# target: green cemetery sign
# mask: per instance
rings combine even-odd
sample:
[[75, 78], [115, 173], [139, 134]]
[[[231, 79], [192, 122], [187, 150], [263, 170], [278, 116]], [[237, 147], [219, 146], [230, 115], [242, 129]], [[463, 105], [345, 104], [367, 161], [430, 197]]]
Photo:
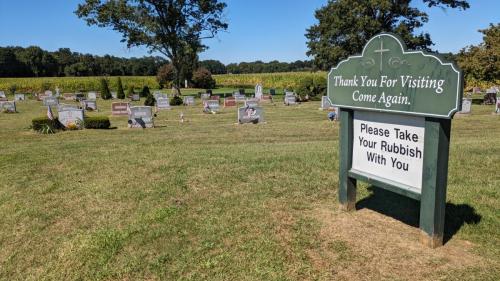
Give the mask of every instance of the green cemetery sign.
[[333, 105], [340, 108], [340, 138], [339, 199], [342, 207], [347, 210], [354, 210], [356, 201], [356, 182], [360, 180], [420, 201], [420, 226], [424, 243], [434, 247], [442, 245], [443, 240], [449, 146], [451, 119], [456, 112], [460, 111], [463, 85], [462, 73], [455, 65], [444, 61], [435, 55], [419, 51], [407, 51], [403, 42], [396, 35], [384, 33], [370, 39], [359, 56], [353, 56], [341, 62], [328, 74], [328, 93]]
[[403, 42], [396, 35], [383, 33], [374, 37], [366, 44], [361, 55], [351, 57], [341, 62], [330, 71], [328, 78], [328, 94], [334, 106], [356, 109], [361, 109], [445, 118], [450, 118], [460, 109], [462, 98], [462, 79], [460, 70], [451, 63], [446, 63], [434, 54], [427, 53], [420, 51], [407, 51]]

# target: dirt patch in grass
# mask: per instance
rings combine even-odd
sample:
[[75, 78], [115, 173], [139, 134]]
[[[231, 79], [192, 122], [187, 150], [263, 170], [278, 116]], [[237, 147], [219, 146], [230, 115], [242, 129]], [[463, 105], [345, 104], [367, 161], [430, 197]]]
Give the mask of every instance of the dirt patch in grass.
[[310, 214], [311, 218], [320, 222], [319, 236], [322, 247], [308, 251], [311, 260], [315, 270], [325, 273], [337, 280], [438, 280], [453, 278], [453, 272], [462, 272], [487, 266], [485, 260], [473, 253], [474, 245], [470, 242], [457, 239], [452, 239], [442, 247], [435, 249], [427, 248], [420, 244], [419, 239], [420, 230], [392, 218], [368, 209], [364, 209], [351, 213], [346, 213], [325, 208], [316, 208]]

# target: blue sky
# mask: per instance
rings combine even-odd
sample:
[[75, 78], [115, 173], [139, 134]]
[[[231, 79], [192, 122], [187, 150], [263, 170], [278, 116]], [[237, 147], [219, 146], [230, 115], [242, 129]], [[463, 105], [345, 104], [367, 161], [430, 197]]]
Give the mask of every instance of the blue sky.
[[[268, 61], [272, 60], [291, 61], [308, 59], [305, 54], [307, 50], [304, 30], [315, 23], [314, 11], [327, 3], [327, 0], [226, 0], [227, 5], [226, 16], [230, 28], [215, 38], [204, 42], [211, 48], [200, 55], [201, 59], [216, 59], [226, 63], [257, 60]], [[37, 45], [49, 51], [54, 51], [61, 47], [68, 47], [74, 51], [99, 55], [109, 54], [122, 57], [130, 57], [147, 55], [147, 50], [143, 48], [127, 49], [124, 43], [120, 43], [121, 35], [111, 30], [89, 26], [72, 14], [80, 0], [0, 0], [0, 46], [24, 46]], [[483, 36], [476, 30], [485, 28], [491, 23], [500, 23], [500, 0], [470, 0], [471, 8], [465, 11], [454, 9], [442, 10], [438, 8], [427, 9], [416, 0], [414, 4], [428, 12], [430, 20], [421, 30], [430, 33], [435, 45], [433, 49], [443, 52], [455, 52], [468, 45], [481, 43]]]

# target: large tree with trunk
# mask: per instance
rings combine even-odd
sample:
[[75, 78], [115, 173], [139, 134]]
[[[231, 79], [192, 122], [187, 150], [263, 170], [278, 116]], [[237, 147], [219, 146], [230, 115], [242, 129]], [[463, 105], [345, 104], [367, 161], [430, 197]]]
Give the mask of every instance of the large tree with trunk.
[[[429, 33], [415, 34], [416, 29], [421, 28], [428, 19], [428, 15], [412, 5], [412, 0], [329, 0], [327, 4], [315, 12], [315, 16], [319, 23], [312, 26], [306, 31], [307, 44], [309, 49], [307, 55], [314, 57], [315, 65], [322, 69], [328, 69], [335, 65], [341, 60], [351, 55], [361, 52], [364, 45], [370, 38], [381, 32], [392, 32], [400, 35], [410, 49], [420, 49], [429, 50], [432, 43]], [[452, 8], [466, 9], [470, 6], [466, 0], [420, 0], [429, 7]]]
[[190, 65], [186, 61], [193, 58], [193, 54], [197, 54], [207, 48], [202, 43], [202, 39], [213, 38], [220, 31], [226, 30], [228, 26], [224, 19], [224, 11], [226, 4], [218, 0], [85, 0], [84, 4], [79, 4], [75, 14], [86, 21], [88, 25], [95, 25], [101, 27], [110, 27], [123, 35], [122, 42], [127, 42], [127, 47], [146, 46], [150, 52], [158, 52], [164, 55], [170, 60], [175, 72], [174, 86], [179, 88], [181, 84], [181, 77], [185, 72], [185, 67]]

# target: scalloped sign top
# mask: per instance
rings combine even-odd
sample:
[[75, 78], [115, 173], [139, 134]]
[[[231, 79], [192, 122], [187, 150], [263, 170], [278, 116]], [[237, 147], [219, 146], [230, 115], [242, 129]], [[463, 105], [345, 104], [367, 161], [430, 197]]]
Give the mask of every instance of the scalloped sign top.
[[405, 45], [401, 39], [394, 34], [382, 33], [370, 39], [359, 56], [352, 56], [332, 68], [328, 76], [328, 94], [334, 106], [355, 109], [388, 112], [440, 118], [452, 118], [455, 113], [460, 110], [463, 86], [462, 75], [460, 69], [452, 63], [445, 62], [434, 54], [418, 51], [407, 51]]

